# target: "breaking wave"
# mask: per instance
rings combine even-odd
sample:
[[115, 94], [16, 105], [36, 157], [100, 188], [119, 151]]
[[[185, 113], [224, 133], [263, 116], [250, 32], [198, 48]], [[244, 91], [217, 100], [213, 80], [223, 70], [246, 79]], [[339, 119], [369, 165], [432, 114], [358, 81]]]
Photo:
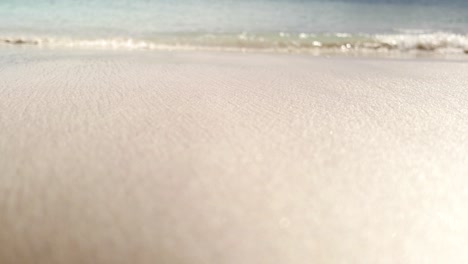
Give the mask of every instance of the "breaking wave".
[[390, 52], [415, 53], [468, 54], [468, 35], [440, 32], [433, 33], [409, 32], [403, 32], [399, 34], [354, 34], [339, 33], [329, 34], [310, 34], [304, 33], [296, 34], [280, 32], [273, 34], [252, 34], [248, 33], [230, 34], [192, 34], [164, 35], [148, 39], [128, 38], [78, 38], [56, 37], [12, 36], [0, 36], [0, 43], [6, 45], [29, 45], [50, 48], [113, 49], [136, 50], [217, 50], [240, 51], [259, 51], [292, 53], [351, 52]]

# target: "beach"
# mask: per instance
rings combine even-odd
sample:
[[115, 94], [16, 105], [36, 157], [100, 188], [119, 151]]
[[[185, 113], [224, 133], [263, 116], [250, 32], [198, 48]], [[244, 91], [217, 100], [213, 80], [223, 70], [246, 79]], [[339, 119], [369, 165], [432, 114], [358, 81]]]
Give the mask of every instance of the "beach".
[[352, 263], [468, 263], [468, 177], [468, 65], [466, 61], [357, 58], [228, 52], [177, 51], [118, 51], [41, 49], [25, 48], [2, 48], [0, 67], [0, 263]]

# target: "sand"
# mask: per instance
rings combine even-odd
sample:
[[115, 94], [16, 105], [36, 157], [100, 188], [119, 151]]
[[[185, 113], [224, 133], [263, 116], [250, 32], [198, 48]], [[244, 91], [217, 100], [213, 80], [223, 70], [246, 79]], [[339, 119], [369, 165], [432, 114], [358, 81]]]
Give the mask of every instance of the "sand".
[[283, 55], [198, 52], [145, 52], [38, 50], [16, 48], [1, 50], [0, 70], [0, 263], [273, 263], [468, 263], [468, 63], [454, 61], [357, 59]]

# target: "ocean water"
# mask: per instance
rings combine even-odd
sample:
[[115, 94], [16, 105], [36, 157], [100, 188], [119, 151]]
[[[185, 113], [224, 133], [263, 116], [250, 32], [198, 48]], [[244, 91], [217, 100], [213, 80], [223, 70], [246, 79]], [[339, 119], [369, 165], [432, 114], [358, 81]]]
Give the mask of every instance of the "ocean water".
[[33, 45], [48, 47], [121, 49], [189, 49], [250, 50], [288, 52], [324, 52], [328, 51], [351, 52], [409, 52], [468, 53], [468, 0], [281, 0], [0, 0], [0, 44], [5, 45]]

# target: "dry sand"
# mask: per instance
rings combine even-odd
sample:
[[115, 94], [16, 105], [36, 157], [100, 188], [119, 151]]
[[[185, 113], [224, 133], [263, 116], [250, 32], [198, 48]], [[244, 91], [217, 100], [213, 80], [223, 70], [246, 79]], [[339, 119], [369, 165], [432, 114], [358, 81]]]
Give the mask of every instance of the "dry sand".
[[68, 263], [319, 263], [468, 263], [468, 63], [460, 62], [323, 58], [284, 55], [174, 52], [36, 51], [25, 49], [1, 50], [0, 65], [0, 263]]

